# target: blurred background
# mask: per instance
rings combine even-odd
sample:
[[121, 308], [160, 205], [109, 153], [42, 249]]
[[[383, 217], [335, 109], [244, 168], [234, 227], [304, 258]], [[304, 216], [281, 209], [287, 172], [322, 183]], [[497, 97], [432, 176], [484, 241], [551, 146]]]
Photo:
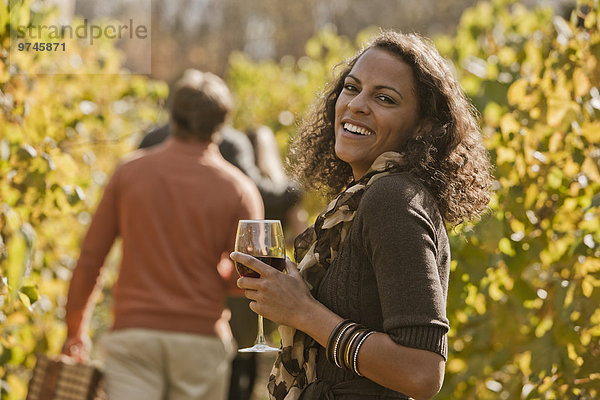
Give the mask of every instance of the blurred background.
[[[93, 46], [83, 42], [72, 43], [81, 60], [76, 74], [49, 73], [63, 61], [59, 53], [18, 53], [9, 59], [10, 27], [84, 19], [96, 21], [125, 18], [135, 11], [136, 0], [0, 1], [0, 341], [0, 399], [23, 400], [37, 353], [58, 354], [65, 334], [63, 319], [66, 289], [81, 241], [103, 187], [120, 157], [136, 148], [145, 132], [165, 122], [169, 88], [187, 67], [210, 71], [225, 77], [237, 102], [232, 125], [243, 131], [265, 124], [274, 133], [283, 161], [288, 141], [295, 135], [298, 121], [334, 74], [335, 66], [358, 49], [380, 28], [419, 32], [431, 38], [444, 56], [453, 63], [458, 78], [476, 107], [495, 169], [495, 196], [485, 217], [450, 231], [453, 261], [448, 299], [449, 353], [444, 386], [436, 399], [598, 399], [600, 390], [600, 13], [597, 0], [558, 1], [470, 0], [295, 0], [151, 0], [151, 74], [135, 74], [147, 60], [138, 47], [101, 40]], [[115, 277], [118, 244], [108, 260], [102, 290], [92, 323], [94, 338], [102, 334], [110, 323], [110, 289]], [[310, 223], [326, 200], [318, 193], [305, 193], [301, 208], [304, 223]], [[263, 400], [266, 394], [258, 388], [254, 400]]]
[[[241, 51], [254, 61], [267, 59], [278, 60], [285, 56], [300, 57], [305, 55], [305, 44], [315, 34], [325, 28], [333, 29], [337, 34], [352, 38], [365, 28], [372, 27], [422, 33], [427, 36], [454, 33], [464, 10], [476, 4], [478, 0], [331, 0], [327, 1], [309, 0], [296, 1], [292, 0], [184, 0], [178, 1], [152, 0], [152, 77], [170, 82], [174, 81], [186, 67], [193, 67], [222, 75], [226, 73], [231, 52]], [[130, 7], [135, 7], [136, 0], [107, 0], [100, 2], [92, 0], [57, 0], [70, 12], [86, 18], [116, 17], [127, 15]], [[549, 6], [561, 15], [567, 15], [574, 4], [574, 0], [526, 0], [521, 3], [528, 7]], [[132, 50], [130, 61], [130, 66], [135, 67], [135, 55]]]

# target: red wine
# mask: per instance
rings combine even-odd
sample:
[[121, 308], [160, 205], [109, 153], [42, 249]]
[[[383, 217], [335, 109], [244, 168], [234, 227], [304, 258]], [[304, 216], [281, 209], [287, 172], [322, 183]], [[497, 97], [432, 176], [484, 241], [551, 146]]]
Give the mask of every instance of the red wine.
[[[280, 271], [283, 271], [285, 268], [285, 262], [286, 262], [285, 258], [272, 257], [254, 256], [259, 260], [268, 265], [275, 268]], [[247, 277], [258, 278], [261, 276], [256, 272], [242, 264], [235, 262], [235, 265], [239, 275]]]

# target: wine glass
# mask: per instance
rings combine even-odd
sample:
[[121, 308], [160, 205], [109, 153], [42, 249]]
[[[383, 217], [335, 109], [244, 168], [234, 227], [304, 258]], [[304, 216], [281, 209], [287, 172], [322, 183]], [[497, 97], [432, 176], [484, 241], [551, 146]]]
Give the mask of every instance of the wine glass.
[[[263, 262], [281, 271], [285, 270], [285, 245], [282, 227], [280, 220], [239, 220], [235, 244], [235, 251], [244, 253], [253, 256]], [[251, 347], [238, 350], [240, 352], [264, 352], [279, 351], [279, 349], [267, 345], [264, 334], [263, 320], [263, 316], [258, 314], [258, 333], [255, 345]], [[235, 262], [236, 269], [239, 275], [246, 277], [261, 278], [258, 273], [240, 263]]]

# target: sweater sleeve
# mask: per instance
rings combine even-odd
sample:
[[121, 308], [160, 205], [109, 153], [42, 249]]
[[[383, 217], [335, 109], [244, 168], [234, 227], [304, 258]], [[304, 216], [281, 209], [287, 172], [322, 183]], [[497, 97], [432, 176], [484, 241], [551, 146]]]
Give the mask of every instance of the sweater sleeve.
[[447, 265], [438, 265], [438, 260], [447, 257], [438, 257], [440, 249], [438, 241], [441, 219], [431, 196], [421, 184], [406, 175], [393, 175], [380, 179], [369, 188], [362, 199], [359, 213], [362, 229], [363, 244], [373, 267], [382, 310], [384, 329], [397, 344], [436, 352], [446, 358], [447, 353], [446, 336], [449, 328], [446, 316], [446, 307], [447, 279], [442, 278], [447, 272]]
[[94, 306], [93, 295], [104, 261], [118, 234], [117, 172], [115, 173], [105, 188], [102, 198], [95, 212], [88, 230], [83, 240], [79, 258], [72, 275], [67, 299], [66, 310], [67, 336], [72, 337], [79, 336], [87, 330], [90, 317]]

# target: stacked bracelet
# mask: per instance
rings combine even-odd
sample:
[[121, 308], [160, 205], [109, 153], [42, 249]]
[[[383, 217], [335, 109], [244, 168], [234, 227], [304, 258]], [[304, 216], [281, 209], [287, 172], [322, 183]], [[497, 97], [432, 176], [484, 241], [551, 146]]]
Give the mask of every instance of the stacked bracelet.
[[328, 360], [339, 368], [349, 369], [358, 375], [362, 376], [358, 371], [357, 359], [359, 350], [366, 338], [375, 331], [367, 329], [363, 326], [349, 320], [344, 320], [339, 323], [332, 331], [328, 339], [326, 350], [326, 356]]
[[342, 345], [344, 341], [348, 334], [352, 332], [359, 325], [353, 322], [350, 322], [344, 326], [336, 337], [333, 346], [332, 358], [335, 365], [339, 368], [343, 368], [343, 364], [340, 362], [341, 358], [340, 359], [340, 354], [343, 349]]
[[358, 354], [360, 348], [367, 337], [376, 332], [372, 330], [366, 330], [361, 336], [361, 337], [357, 339], [357, 343], [352, 353], [353, 353], [352, 358], [352, 364], [351, 364], [353, 372], [359, 376], [362, 376], [358, 369], [358, 362], [357, 364]]
[[336, 365], [340, 368], [349, 368], [349, 364], [346, 362], [348, 350], [351, 343], [356, 334], [360, 332], [364, 327], [356, 323], [352, 323], [346, 330], [339, 335], [339, 340], [336, 347], [334, 349], [334, 358]]
[[349, 369], [351, 365], [352, 354], [351, 350], [356, 340], [366, 329], [357, 329], [354, 331], [352, 333], [345, 344], [343, 356], [343, 364]]
[[328, 339], [326, 350], [326, 357], [331, 363], [338, 364], [334, 360], [333, 354], [335, 347], [339, 341], [339, 336], [344, 330], [348, 329], [353, 322], [347, 319], [340, 322], [332, 331]]

